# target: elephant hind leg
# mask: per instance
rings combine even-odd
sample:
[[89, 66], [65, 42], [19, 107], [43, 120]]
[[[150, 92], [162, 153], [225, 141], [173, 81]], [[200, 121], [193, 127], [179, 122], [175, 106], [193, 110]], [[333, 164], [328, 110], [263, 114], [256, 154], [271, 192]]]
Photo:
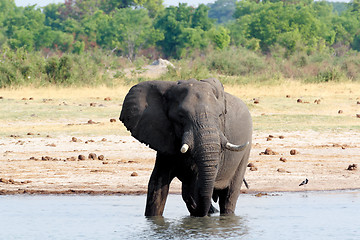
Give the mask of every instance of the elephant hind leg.
[[149, 181], [148, 186], [147, 200], [145, 212], [145, 216], [162, 216], [164, 209], [169, 190], [170, 184], [174, 177], [173, 172], [170, 167], [166, 162], [166, 159], [158, 155], [156, 161], [155, 166]]

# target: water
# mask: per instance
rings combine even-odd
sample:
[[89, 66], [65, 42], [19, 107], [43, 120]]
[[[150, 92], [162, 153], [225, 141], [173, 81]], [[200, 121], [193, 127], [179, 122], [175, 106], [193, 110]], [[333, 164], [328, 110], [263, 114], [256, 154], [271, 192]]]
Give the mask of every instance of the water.
[[27, 195], [13, 196], [0, 196], [0, 239], [143, 239], [360, 239], [360, 191], [343, 191], [335, 192], [280, 193], [274, 196], [255, 197], [254, 195], [241, 195], [238, 204], [235, 216], [226, 216], [214, 215], [210, 217], [200, 218], [190, 217], [180, 195], [170, 195], [167, 202], [163, 218], [147, 218], [143, 216], [145, 204], [145, 196], [89, 196], [85, 195], [69, 196], [31, 196]]

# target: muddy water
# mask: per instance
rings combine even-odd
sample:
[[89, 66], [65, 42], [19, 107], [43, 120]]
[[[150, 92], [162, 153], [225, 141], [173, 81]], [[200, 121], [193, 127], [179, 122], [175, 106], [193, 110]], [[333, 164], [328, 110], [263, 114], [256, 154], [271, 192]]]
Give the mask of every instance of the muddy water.
[[215, 215], [204, 218], [190, 218], [180, 195], [171, 195], [168, 200], [163, 218], [147, 218], [143, 216], [145, 201], [145, 196], [32, 196], [23, 195], [13, 196], [0, 196], [0, 239], [360, 239], [360, 191], [342, 191], [340, 192], [318, 192], [284, 193], [259, 197], [252, 195], [241, 195], [238, 204], [235, 216], [223, 216]]

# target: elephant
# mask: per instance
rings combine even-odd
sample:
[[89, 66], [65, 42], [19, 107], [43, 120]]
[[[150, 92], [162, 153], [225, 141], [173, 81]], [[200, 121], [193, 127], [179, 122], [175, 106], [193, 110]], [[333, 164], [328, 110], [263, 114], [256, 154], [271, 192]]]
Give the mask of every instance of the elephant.
[[191, 216], [203, 217], [215, 211], [211, 199], [215, 202], [219, 201], [220, 214], [234, 214], [250, 153], [252, 138], [252, 119], [246, 104], [238, 98], [224, 91], [222, 83], [216, 77], [203, 80], [190, 79], [177, 81], [150, 81], [142, 82], [132, 87], [125, 97], [119, 119], [131, 133], [131, 135], [157, 152], [155, 164], [148, 185], [145, 216], [162, 216], [171, 181], [176, 177], [182, 182], [182, 197]]

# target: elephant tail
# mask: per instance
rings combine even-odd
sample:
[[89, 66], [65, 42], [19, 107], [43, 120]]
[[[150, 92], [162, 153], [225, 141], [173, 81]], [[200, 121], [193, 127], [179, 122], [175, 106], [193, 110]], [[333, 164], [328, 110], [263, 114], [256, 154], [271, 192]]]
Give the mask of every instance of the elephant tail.
[[243, 178], [243, 181], [247, 189], [249, 189], [249, 186], [245, 178]]

